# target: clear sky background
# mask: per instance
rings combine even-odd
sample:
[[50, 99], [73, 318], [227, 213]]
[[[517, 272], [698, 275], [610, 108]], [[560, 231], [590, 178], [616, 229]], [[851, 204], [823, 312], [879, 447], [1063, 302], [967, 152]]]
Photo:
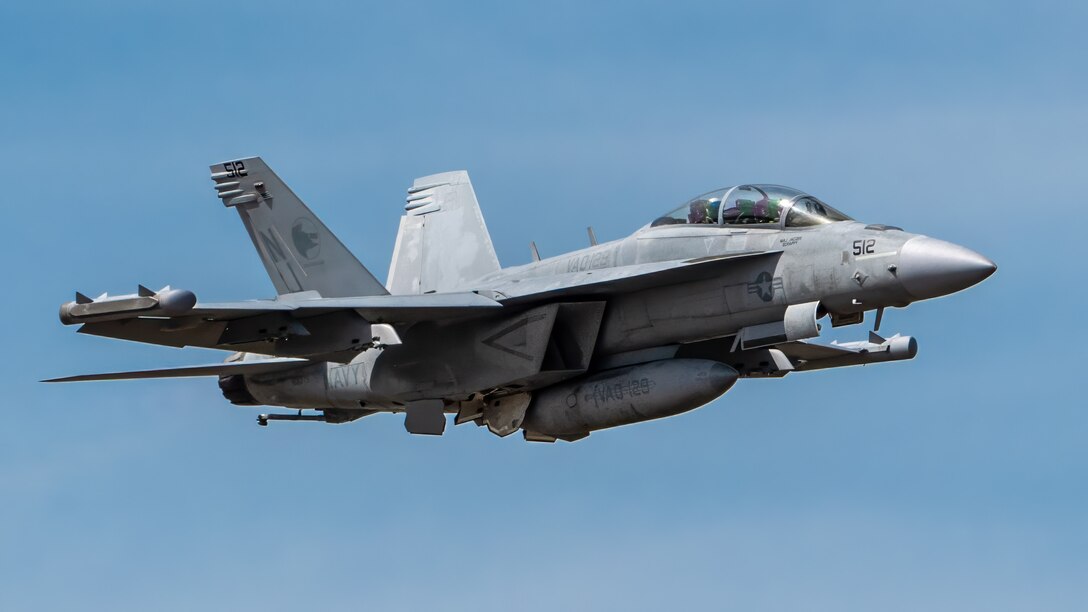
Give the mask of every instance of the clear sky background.
[[[3, 414], [0, 423], [0, 610], [450, 609], [1083, 610], [1088, 597], [1088, 427], [1081, 341], [1085, 298], [1084, 175], [1088, 162], [1088, 12], [1075, 2], [613, 3], [504, 1], [463, 4], [389, 3], [7, 2], [0, 6], [0, 173], [4, 219]], [[208, 164], [261, 154], [379, 278], [385, 277], [406, 187], [416, 175], [469, 169], [503, 265], [526, 263], [532, 239], [546, 256], [585, 246], [587, 224], [604, 240], [622, 237], [694, 194], [738, 182], [775, 182], [806, 189], [861, 220], [892, 224], [973, 247], [1000, 264], [996, 276], [962, 294], [887, 313], [882, 331], [915, 334], [921, 350], [915, 361], [744, 382], [708, 407], [672, 419], [602, 432], [576, 444], [534, 445], [466, 425], [437, 438], [408, 436], [399, 418], [381, 414], [349, 425], [255, 424], [257, 410], [230, 406], [210, 379], [43, 386], [40, 378], [86, 372], [203, 363], [223, 356], [79, 336], [55, 315], [73, 291], [127, 293], [140, 284], [189, 288], [206, 301], [267, 297], [274, 293], [237, 217], [215, 199]], [[856, 326], [843, 336], [862, 339], [869, 327]]]

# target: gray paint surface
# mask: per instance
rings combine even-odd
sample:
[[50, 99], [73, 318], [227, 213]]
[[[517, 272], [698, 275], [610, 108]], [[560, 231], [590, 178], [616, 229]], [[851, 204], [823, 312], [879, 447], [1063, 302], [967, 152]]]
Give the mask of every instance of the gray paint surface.
[[835, 326], [859, 323], [867, 313], [953, 293], [982, 281], [997, 269], [990, 260], [964, 247], [890, 227], [856, 222], [802, 192], [773, 185], [742, 185], [703, 196], [622, 239], [513, 267], [501, 269], [467, 172], [450, 172], [417, 179], [410, 189], [385, 290], [258, 157], [212, 166], [216, 189], [226, 205], [237, 209], [280, 295], [274, 300], [201, 304], [190, 291], [166, 288], [156, 293], [141, 287], [136, 295], [77, 299], [61, 307], [61, 320], [85, 333], [171, 346], [196, 346], [240, 351], [235, 364], [70, 377], [53, 381], [217, 375], [231, 402], [317, 410], [337, 424], [377, 411], [407, 412], [406, 428], [413, 433], [442, 434], [439, 412], [458, 413], [457, 423], [473, 421], [504, 437], [521, 428], [529, 441], [579, 440], [595, 430], [669, 416], [701, 406], [726, 392], [739, 378], [780, 377], [790, 373], [914, 358], [918, 341], [908, 337], [884, 338], [873, 332], [866, 341], [827, 345], [814, 342], [825, 317]]

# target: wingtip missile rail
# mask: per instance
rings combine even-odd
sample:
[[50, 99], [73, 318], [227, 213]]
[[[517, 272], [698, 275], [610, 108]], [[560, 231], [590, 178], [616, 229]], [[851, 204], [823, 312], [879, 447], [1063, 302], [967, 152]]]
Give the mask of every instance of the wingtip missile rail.
[[105, 293], [96, 298], [92, 299], [76, 291], [76, 300], [61, 305], [59, 317], [62, 323], [66, 325], [105, 321], [131, 317], [133, 313], [145, 314], [149, 316], [182, 316], [196, 305], [197, 299], [194, 293], [188, 290], [172, 289], [169, 285], [156, 292], [140, 285], [136, 294], [110, 296]]

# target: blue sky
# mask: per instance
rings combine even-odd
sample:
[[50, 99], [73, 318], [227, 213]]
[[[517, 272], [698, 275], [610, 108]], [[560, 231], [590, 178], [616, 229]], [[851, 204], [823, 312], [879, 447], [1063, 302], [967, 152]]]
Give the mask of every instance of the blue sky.
[[[0, 609], [454, 609], [1075, 610], [1088, 598], [1088, 414], [1084, 409], [1078, 306], [1084, 303], [1082, 177], [1088, 161], [1088, 43], [1083, 35], [1088, 11], [1069, 2], [811, 3], [479, 2], [457, 6], [425, 3], [41, 3], [0, 6], [0, 154], [6, 233], [4, 418], [0, 426]], [[504, 265], [528, 262], [531, 239], [545, 256], [581, 247], [589, 224], [602, 240], [621, 237], [694, 194], [737, 182], [777, 182], [808, 190], [862, 220], [894, 224], [973, 247], [999, 263], [998, 274], [969, 292], [887, 313], [883, 329], [920, 338], [916, 361], [740, 383], [722, 399], [678, 418], [598, 433], [577, 444], [531, 445], [465, 425], [438, 439], [407, 436], [399, 419], [382, 414], [347, 426], [255, 426], [255, 411], [230, 406], [210, 379], [44, 386], [37, 379], [74, 373], [208, 362], [219, 356], [79, 336], [56, 321], [57, 306], [75, 291], [127, 293], [139, 283], [190, 288], [206, 301], [270, 296], [273, 291], [236, 217], [213, 197], [207, 164], [261, 154], [379, 278], [385, 276], [406, 188], [417, 175], [468, 168]]]

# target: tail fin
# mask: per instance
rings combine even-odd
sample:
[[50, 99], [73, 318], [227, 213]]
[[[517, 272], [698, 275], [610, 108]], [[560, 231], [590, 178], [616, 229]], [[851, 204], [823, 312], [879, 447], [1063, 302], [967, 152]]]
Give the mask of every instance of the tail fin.
[[322, 297], [349, 297], [388, 294], [380, 283], [258, 156], [212, 165], [211, 177], [224, 204], [237, 210], [278, 293], [283, 294], [316, 290]]
[[393, 294], [416, 294], [464, 289], [467, 282], [501, 269], [467, 172], [455, 171], [418, 178], [409, 190], [406, 207], [407, 214], [402, 218], [389, 273], [388, 288]]

